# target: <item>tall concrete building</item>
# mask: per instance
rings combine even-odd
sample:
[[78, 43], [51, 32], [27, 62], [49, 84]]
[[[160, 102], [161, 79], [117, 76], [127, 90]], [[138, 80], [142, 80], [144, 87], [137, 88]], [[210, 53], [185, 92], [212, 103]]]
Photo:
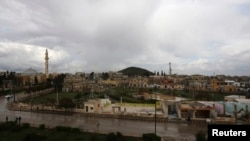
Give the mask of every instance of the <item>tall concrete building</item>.
[[48, 52], [46, 48], [45, 57], [45, 74], [47, 79], [49, 77], [48, 70], [48, 64], [49, 66], [48, 62], [49, 58], [48, 56]]

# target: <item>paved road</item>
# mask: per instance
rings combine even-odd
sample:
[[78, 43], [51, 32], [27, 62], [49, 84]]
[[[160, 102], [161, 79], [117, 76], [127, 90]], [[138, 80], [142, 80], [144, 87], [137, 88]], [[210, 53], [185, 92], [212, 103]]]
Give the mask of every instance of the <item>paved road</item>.
[[[21, 123], [30, 123], [31, 125], [38, 126], [41, 124], [44, 124], [48, 127], [54, 127], [58, 125], [76, 127], [81, 129], [85, 131], [96, 132], [106, 133], [113, 132], [120, 132], [125, 135], [131, 135], [140, 136], [144, 133], [154, 133], [155, 129], [154, 122], [141, 121], [125, 120], [121, 119], [101, 118], [86, 117], [78, 115], [72, 115], [74, 116], [66, 115], [60, 115], [50, 114], [38, 113], [19, 111], [10, 111], [5, 107], [8, 101], [4, 98], [0, 98], [0, 122], [5, 121], [5, 117], [8, 116], [9, 120], [15, 120], [15, 118], [21, 116]], [[157, 123], [157, 135], [164, 137], [168, 136], [173, 137], [183, 138], [191, 140], [195, 140], [195, 134], [199, 131], [207, 131], [207, 126], [196, 125], [188, 126], [186, 124], [166, 123]], [[100, 125], [99, 127], [97, 126], [98, 122]]]

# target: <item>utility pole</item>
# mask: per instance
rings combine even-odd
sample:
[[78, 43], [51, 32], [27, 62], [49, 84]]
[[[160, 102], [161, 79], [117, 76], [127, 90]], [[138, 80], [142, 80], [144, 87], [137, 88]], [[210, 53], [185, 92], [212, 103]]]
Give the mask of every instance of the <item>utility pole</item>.
[[49, 76], [48, 69], [49, 66], [48, 61], [49, 60], [48, 53], [47, 49], [46, 48], [45, 55], [45, 73], [47, 80]]
[[53, 84], [56, 88], [56, 105], [59, 105], [58, 90], [58, 80], [54, 80], [53, 83]]
[[155, 137], [156, 135], [156, 101], [157, 103], [156, 96], [156, 84], [154, 88], [155, 90], [154, 89], [155, 95], [155, 120], [154, 118], [155, 122]]
[[[13, 92], [13, 84], [11, 79], [10, 83], [11, 81], [11, 96]], [[13, 100], [15, 104], [16, 99], [15, 101], [16, 98], [15, 97], [15, 92], [13, 97], [14, 99], [15, 100]]]
[[59, 105], [58, 92], [58, 87], [56, 83], [57, 95], [57, 105]]
[[[11, 86], [11, 96], [13, 92], [13, 80], [10, 80]], [[14, 91], [13, 98], [14, 104], [16, 101], [16, 96]]]
[[171, 62], [169, 62], [169, 76], [173, 75], [172, 74]]

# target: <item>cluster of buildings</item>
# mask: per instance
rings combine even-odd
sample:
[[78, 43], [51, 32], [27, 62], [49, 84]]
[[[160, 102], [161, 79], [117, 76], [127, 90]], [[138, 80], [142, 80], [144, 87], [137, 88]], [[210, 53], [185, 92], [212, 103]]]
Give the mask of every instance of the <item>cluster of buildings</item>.
[[[14, 75], [16, 76], [13, 78], [9, 78], [7, 77], [11, 74], [10, 73], [14, 73], [15, 72], [11, 72], [9, 73], [7, 72], [0, 72], [0, 77], [2, 77], [2, 85], [0, 86], [2, 90], [7, 90], [16, 87], [26, 88], [36, 86], [34, 85], [46, 84], [47, 82], [47, 78], [49, 78], [45, 75], [47, 74], [41, 73], [30, 67], [30, 68], [25, 69], [24, 71], [20, 73], [16, 73]], [[49, 74], [50, 79], [51, 78], [55, 78], [58, 74], [54, 73], [56, 74]]]
[[[143, 95], [144, 99], [157, 99], [160, 103], [160, 111], [157, 111], [157, 116], [169, 119], [174, 118], [181, 119], [185, 119], [189, 118], [197, 120], [205, 120], [207, 119], [219, 122], [235, 122], [241, 120], [249, 121], [250, 103], [250, 99], [248, 99], [243, 95], [236, 95], [238, 92], [249, 93], [250, 89], [250, 81], [249, 77], [232, 77], [220, 75], [211, 77], [210, 76], [196, 75], [170, 75], [166, 76], [158, 75], [154, 75], [147, 77], [139, 76], [129, 77], [119, 72], [109, 72], [107, 76], [112, 76], [102, 80], [102, 74], [95, 74], [94, 79], [89, 80], [89, 74], [81, 73], [71, 74], [67, 74], [64, 80], [64, 91], [83, 91], [87, 88], [93, 91], [100, 91], [110, 87], [121, 87], [144, 88], [152, 88], [156, 86], [158, 89], [175, 90], [185, 90], [217, 92], [222, 92], [232, 94], [234, 95], [225, 96], [224, 101], [194, 101], [187, 99], [159, 94], [155, 96], [151, 94], [145, 93]], [[85, 103], [84, 112], [92, 112], [116, 114], [131, 115], [136, 115], [142, 117], [154, 116], [154, 107], [140, 106], [142, 107], [134, 106], [136, 107], [120, 104], [112, 104], [108, 110], [99, 104], [95, 104], [101, 99], [97, 100], [92, 100]], [[90, 106], [92, 110], [88, 110]]]
[[[157, 88], [173, 90], [188, 90], [201, 91], [224, 92], [237, 92], [241, 91], [248, 92], [250, 91], [250, 77], [246, 76], [236, 77], [227, 76], [223, 75], [210, 76], [198, 75], [173, 75], [171, 72], [171, 65], [169, 75], [162, 74], [156, 73], [153, 75], [148, 77], [144, 76], [138, 76], [130, 77], [119, 72], [115, 72], [95, 73], [93, 72], [88, 74], [83, 72], [77, 72], [74, 74], [67, 73], [64, 79], [63, 86], [63, 91], [67, 92], [70, 91], [83, 91], [89, 89], [96, 91], [100, 91], [105, 87], [123, 87], [146, 88], [151, 88], [157, 86]], [[44, 73], [38, 73], [35, 69], [31, 68], [26, 69], [21, 73], [15, 73], [16, 77], [16, 84], [23, 87], [47, 82], [48, 77], [52, 79], [59, 74], [49, 74], [49, 58], [47, 48], [45, 54], [45, 69]], [[10, 81], [6, 81], [2, 84], [3, 88], [9, 88], [11, 84]], [[0, 76], [6, 75], [6, 72], [0, 72]]]
[[217, 92], [233, 93], [240, 92], [250, 92], [250, 77], [232, 77], [219, 75], [217, 76], [191, 75], [167, 75], [169, 76], [154, 75], [147, 77], [143, 76], [139, 76], [129, 77], [119, 72], [108, 72], [108, 79], [102, 79], [102, 73], [94, 74], [94, 79], [88, 79], [90, 74], [81, 73], [80, 72], [73, 74], [66, 74], [64, 81], [64, 86], [63, 91], [82, 91], [87, 88], [94, 90], [99, 90], [104, 87], [121, 87], [144, 88], [151, 88], [156, 86], [161, 89], [176, 90], [206, 91]]
[[[119, 72], [108, 72], [108, 79], [102, 79], [102, 73], [92, 74], [94, 79], [89, 79], [89, 74], [79, 73], [65, 75], [63, 91], [83, 91], [87, 89], [94, 91], [101, 91], [106, 89], [104, 88], [115, 87], [146, 88], [152, 88], [157, 87], [157, 89], [176, 90], [181, 90], [214, 92], [219, 93], [217, 92], [232, 94], [234, 95], [225, 96], [224, 101], [193, 101], [189, 99], [168, 96], [159, 94], [155, 97], [151, 94], [144, 93], [143, 95], [144, 99], [152, 99], [156, 98], [160, 103], [160, 110], [157, 111], [157, 116], [168, 119], [174, 118], [181, 119], [185, 119], [189, 118], [197, 120], [205, 120], [221, 122], [235, 122], [241, 120], [249, 122], [250, 100], [245, 96], [236, 95], [239, 92], [248, 94], [250, 91], [250, 77], [245, 76], [239, 77], [235, 77], [220, 75], [215, 76], [193, 75], [153, 75], [148, 77], [140, 76], [129, 77]], [[136, 115], [142, 117], [154, 116], [154, 107], [140, 106], [142, 107], [134, 106], [136, 107], [120, 104], [112, 104], [108, 110], [99, 104], [95, 104], [100, 100], [92, 100], [85, 103], [84, 112], [92, 112], [116, 114], [131, 115]], [[90, 106], [92, 110], [88, 110]]]

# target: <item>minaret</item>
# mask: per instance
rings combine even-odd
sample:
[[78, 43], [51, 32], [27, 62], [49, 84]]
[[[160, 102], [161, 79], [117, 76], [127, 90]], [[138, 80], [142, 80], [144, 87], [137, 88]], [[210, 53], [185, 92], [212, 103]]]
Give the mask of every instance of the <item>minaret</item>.
[[48, 74], [48, 59], [49, 61], [48, 52], [46, 48], [45, 57], [45, 74], [47, 79], [49, 75]]
[[169, 74], [171, 77], [172, 73], [171, 62], [169, 62]]

